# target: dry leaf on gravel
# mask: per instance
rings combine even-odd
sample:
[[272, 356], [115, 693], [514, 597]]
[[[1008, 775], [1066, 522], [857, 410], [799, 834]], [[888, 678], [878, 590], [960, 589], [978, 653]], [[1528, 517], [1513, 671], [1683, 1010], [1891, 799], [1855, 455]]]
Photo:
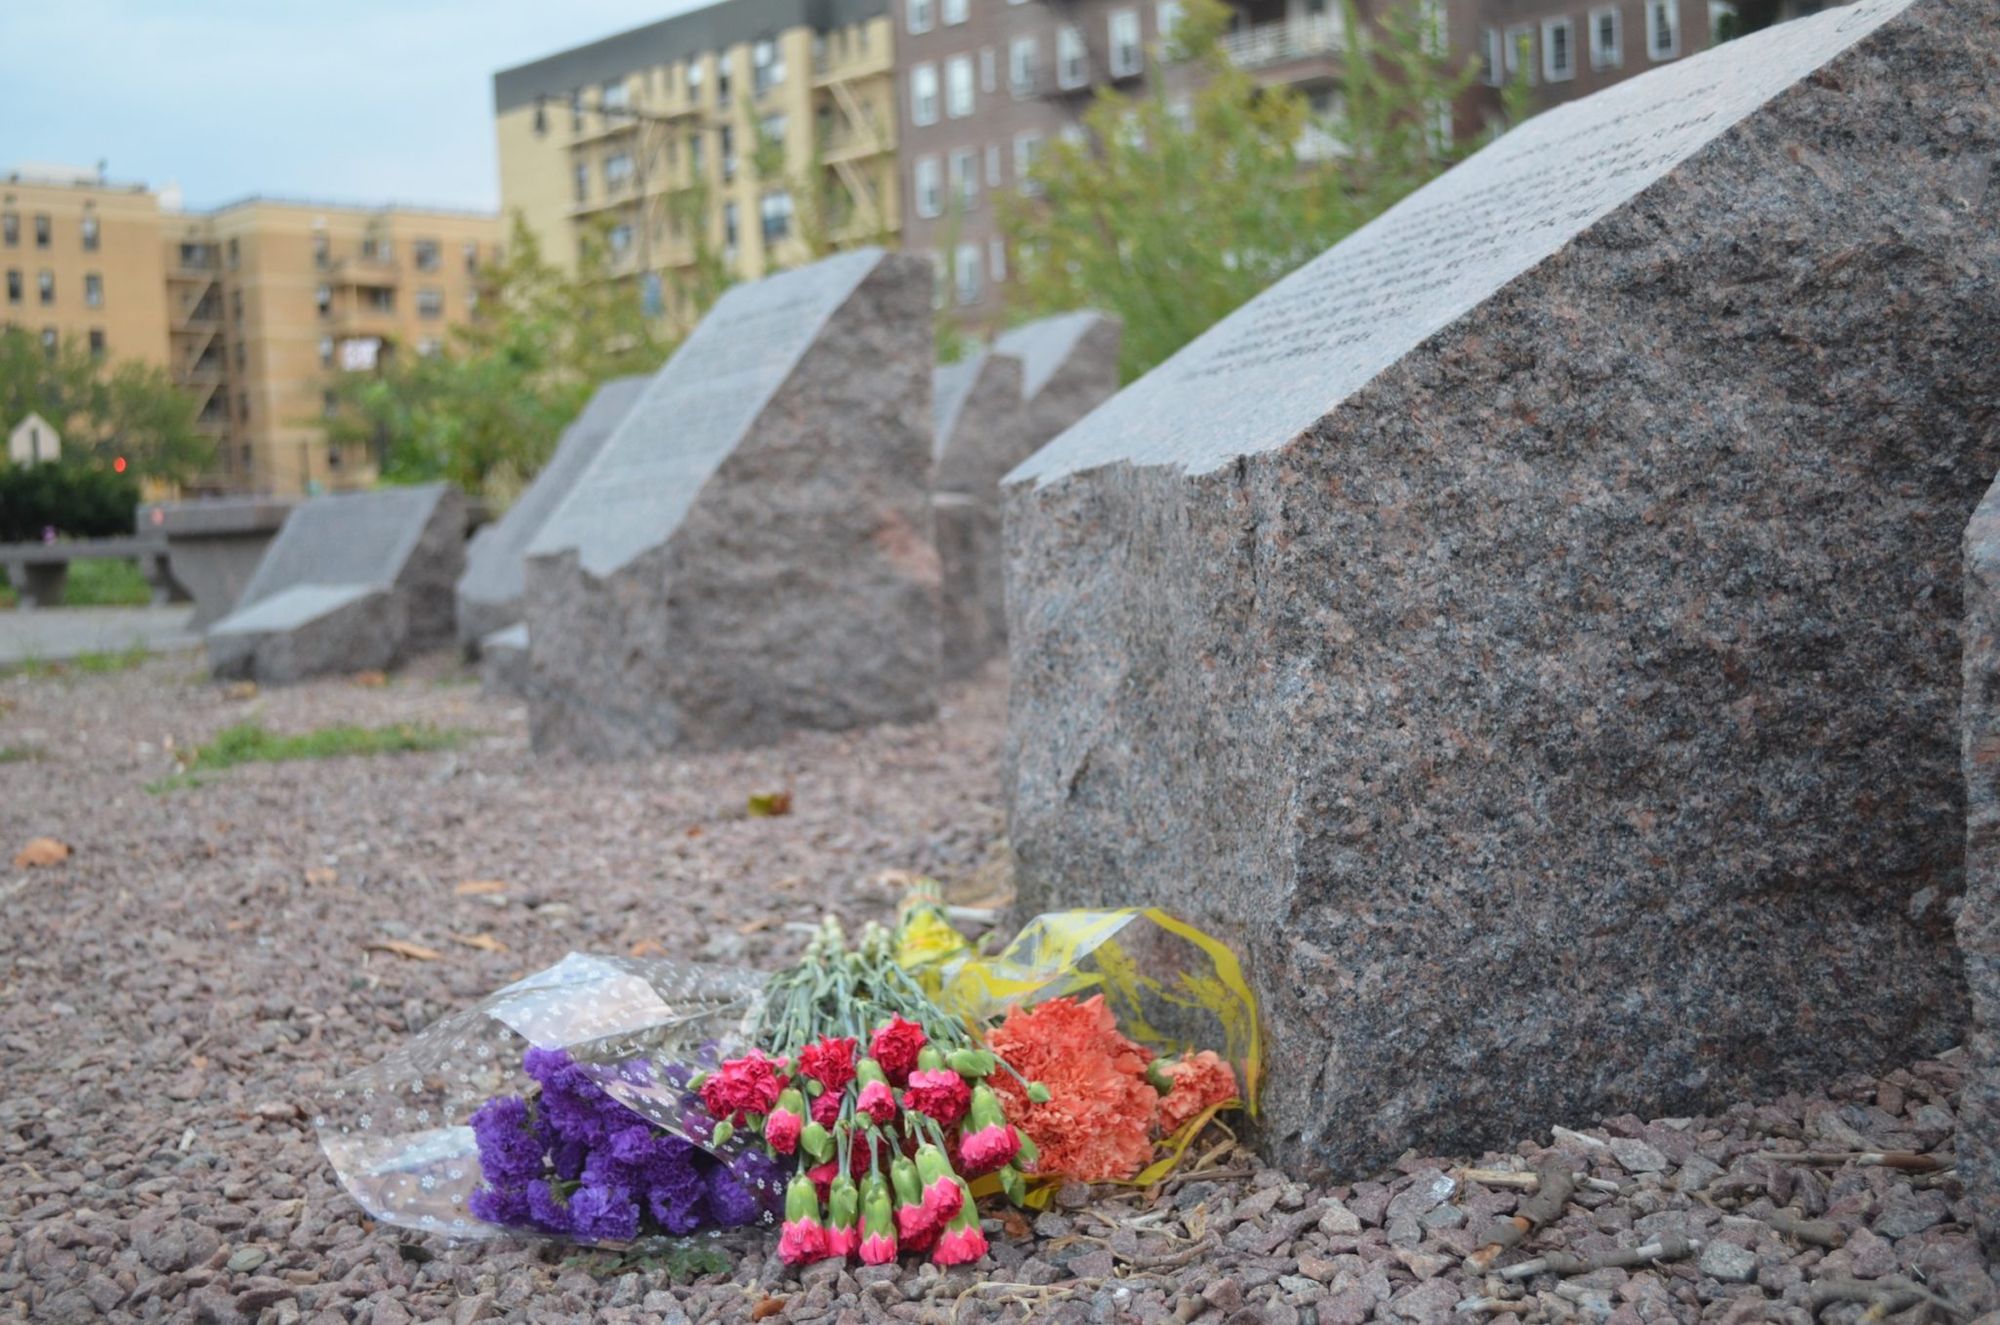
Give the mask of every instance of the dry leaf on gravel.
[[326, 886], [335, 883], [339, 876], [335, 869], [328, 867], [311, 867], [304, 871], [304, 882], [310, 886]]
[[792, 795], [787, 791], [752, 794], [748, 799], [748, 814], [752, 817], [777, 817], [790, 814], [792, 807]]
[[63, 863], [71, 854], [71, 849], [68, 845], [52, 837], [43, 836], [32, 838], [13, 859], [16, 868], [48, 867]]
[[258, 685], [252, 681], [240, 681], [227, 686], [224, 692], [226, 698], [239, 701], [254, 698], [258, 692]]
[[402, 940], [389, 939], [375, 941], [366, 945], [368, 950], [383, 951], [415, 960], [428, 961], [442, 960], [442, 954], [435, 950], [415, 943]]
[[454, 893], [459, 896], [481, 896], [502, 893], [508, 885], [502, 880], [466, 880], [455, 886]]
[[354, 684], [359, 687], [372, 689], [386, 687], [388, 679], [385, 673], [379, 670], [365, 670], [355, 674], [352, 679]]
[[463, 935], [453, 934], [449, 936], [454, 942], [467, 947], [493, 953], [505, 953], [510, 950], [506, 944], [489, 933], [480, 933], [472, 935]]
[[784, 1311], [788, 1299], [781, 1297], [766, 1297], [755, 1304], [751, 1311], [751, 1321], [760, 1321], [779, 1314]]
[[741, 935], [751, 935], [776, 926], [781, 923], [780, 918], [775, 916], [765, 916], [742, 923], [736, 926], [736, 932]]
[[666, 956], [667, 949], [657, 941], [652, 939], [643, 939], [633, 944], [628, 954], [634, 958]]

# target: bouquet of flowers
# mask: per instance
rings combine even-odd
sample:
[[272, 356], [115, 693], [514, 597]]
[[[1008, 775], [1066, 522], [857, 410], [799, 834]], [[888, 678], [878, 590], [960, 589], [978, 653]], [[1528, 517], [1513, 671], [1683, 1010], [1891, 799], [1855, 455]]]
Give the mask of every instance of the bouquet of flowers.
[[516, 1231], [596, 1244], [777, 1221], [780, 1253], [795, 1265], [835, 1256], [877, 1265], [914, 1253], [947, 1265], [977, 1261], [987, 1250], [976, 1198], [991, 1195], [1039, 1206], [1063, 1180], [1156, 1182], [1216, 1110], [1253, 1105], [1259, 1067], [1255, 1007], [1227, 948], [1158, 911], [1070, 912], [1038, 917], [996, 958], [979, 957], [929, 896], [915, 896], [894, 931], [870, 924], [854, 942], [829, 918], [795, 964], [769, 977], [722, 968], [576, 955], [434, 1025], [396, 1055], [337, 1087], [318, 1118], [323, 1143], [345, 1187], [375, 1218], [461, 1237]]

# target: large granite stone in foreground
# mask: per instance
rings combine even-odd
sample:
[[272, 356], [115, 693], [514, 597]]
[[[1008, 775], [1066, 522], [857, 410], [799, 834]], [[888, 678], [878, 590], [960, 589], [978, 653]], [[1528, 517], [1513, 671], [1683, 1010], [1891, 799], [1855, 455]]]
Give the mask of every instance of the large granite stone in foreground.
[[453, 587], [463, 567], [466, 511], [462, 496], [446, 483], [317, 497], [292, 509], [230, 614], [210, 627], [206, 641], [214, 675], [283, 684], [315, 675], [391, 667], [422, 651], [450, 643], [453, 638]]
[[729, 291], [652, 381], [529, 547], [527, 610], [530, 729], [536, 748], [631, 756], [672, 747], [737, 746], [769, 741], [794, 728], [844, 728], [934, 715], [938, 664], [938, 566], [930, 519], [931, 403], [930, 269], [926, 260], [867, 248]]
[[1989, 1248], [2000, 1250], [2000, 480], [1985, 495], [1964, 533], [1963, 699], [1962, 767], [1966, 793], [1965, 890], [1955, 927], [1970, 995], [1972, 1028], [1966, 1042], [1971, 1068], [1957, 1109], [1956, 1168], [1971, 1201], [1979, 1233]]
[[1956, 1040], [1966, 1012], [1949, 917], [1964, 880], [1958, 735], [1960, 531], [2000, 464], [2000, 197], [1992, 0], [1868, 0], [1735, 41], [1531, 120], [1234, 314], [1015, 471], [1008, 494], [1011, 827], [1025, 910], [1102, 902], [1162, 904], [1241, 943], [1264, 1002], [1269, 1149], [1303, 1171], [1361, 1172], [1412, 1145], [1460, 1153], [1575, 1117], [1679, 1112], [1918, 1057]]
[[1016, 466], [1117, 391], [1120, 324], [1100, 314], [1083, 312], [1053, 316], [1019, 326], [1002, 335], [992, 350], [937, 370], [934, 383], [936, 420], [935, 515], [943, 581], [943, 670], [951, 679], [972, 673], [1005, 648], [1004, 561], [1001, 540], [1000, 479]]
[[564, 430], [549, 461], [499, 519], [481, 527], [466, 546], [466, 568], [456, 587], [456, 625], [459, 644], [474, 650], [482, 639], [521, 621], [526, 578], [525, 550], [639, 396], [648, 380], [643, 374], [610, 381], [599, 387], [574, 421]]

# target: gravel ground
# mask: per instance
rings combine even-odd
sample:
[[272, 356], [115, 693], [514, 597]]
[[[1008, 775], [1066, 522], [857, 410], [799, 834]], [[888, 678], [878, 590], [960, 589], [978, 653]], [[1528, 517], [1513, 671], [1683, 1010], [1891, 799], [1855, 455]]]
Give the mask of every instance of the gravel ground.
[[[656, 1262], [517, 1242], [454, 1246], [368, 1225], [322, 1162], [303, 1107], [323, 1087], [437, 1017], [577, 948], [775, 964], [826, 908], [854, 922], [889, 912], [888, 870], [920, 870], [977, 892], [995, 876], [1001, 821], [994, 785], [1005, 693], [994, 677], [955, 691], [938, 725], [799, 738], [772, 750], [596, 768], [528, 755], [522, 710], [487, 698], [441, 661], [374, 687], [339, 681], [247, 696], [209, 685], [183, 655], [119, 674], [0, 678], [0, 779], [0, 845], [7, 857], [38, 834], [76, 848], [62, 865], [0, 871], [0, 1319], [393, 1322], [409, 1320], [946, 1322], [1009, 1319], [1261, 1322], [1664, 1320], [1970, 1320], [2000, 1304], [1992, 1271], [1966, 1226], [1952, 1174], [1779, 1155], [1909, 1150], [1948, 1166], [1960, 1067], [1953, 1056], [1691, 1121], [1620, 1118], [1487, 1157], [1409, 1158], [1375, 1180], [1316, 1190], [1262, 1168], [1218, 1131], [1203, 1141], [1204, 1167], [1150, 1194], [1067, 1188], [1049, 1213], [989, 1220], [994, 1252], [977, 1273], [922, 1266], [786, 1271], [759, 1235], [720, 1240], [734, 1270], [676, 1286]], [[237, 767], [196, 787], [149, 794], [182, 749], [252, 715], [285, 732], [344, 722], [424, 721], [481, 733], [450, 752]], [[1560, 1215], [1481, 1271], [1466, 1264], [1488, 1224], [1531, 1198], [1518, 1182], [1467, 1179], [1464, 1164], [1527, 1172], [1552, 1162], [1588, 1178]], [[1653, 1242], [1669, 1246], [1669, 1263], [1506, 1278], [1507, 1267], [1554, 1252], [1589, 1259]], [[790, 816], [747, 818], [748, 795], [790, 790]], [[393, 938], [442, 953], [426, 962], [369, 949]], [[457, 884], [501, 880], [501, 892], [461, 897]]]

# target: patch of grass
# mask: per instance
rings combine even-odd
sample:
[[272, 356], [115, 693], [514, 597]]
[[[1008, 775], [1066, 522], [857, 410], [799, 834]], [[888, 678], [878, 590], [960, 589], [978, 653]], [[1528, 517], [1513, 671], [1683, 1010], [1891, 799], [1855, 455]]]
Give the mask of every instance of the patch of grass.
[[38, 761], [45, 757], [43, 751], [36, 747], [24, 746], [0, 746], [0, 765]]
[[152, 794], [202, 784], [203, 775], [251, 762], [275, 762], [441, 750], [458, 746], [475, 733], [465, 729], [433, 727], [427, 724], [399, 724], [372, 728], [343, 724], [299, 734], [272, 733], [255, 720], [233, 725], [187, 755], [178, 774], [146, 787]]
[[112, 652], [96, 652], [80, 654], [73, 661], [73, 666], [80, 672], [91, 674], [103, 674], [120, 672], [136, 668], [151, 656], [143, 644], [134, 644], [123, 650]]
[[137, 566], [130, 562], [110, 559], [89, 559], [71, 562], [64, 587], [63, 602], [64, 606], [145, 606], [151, 601], [151, 590]]

